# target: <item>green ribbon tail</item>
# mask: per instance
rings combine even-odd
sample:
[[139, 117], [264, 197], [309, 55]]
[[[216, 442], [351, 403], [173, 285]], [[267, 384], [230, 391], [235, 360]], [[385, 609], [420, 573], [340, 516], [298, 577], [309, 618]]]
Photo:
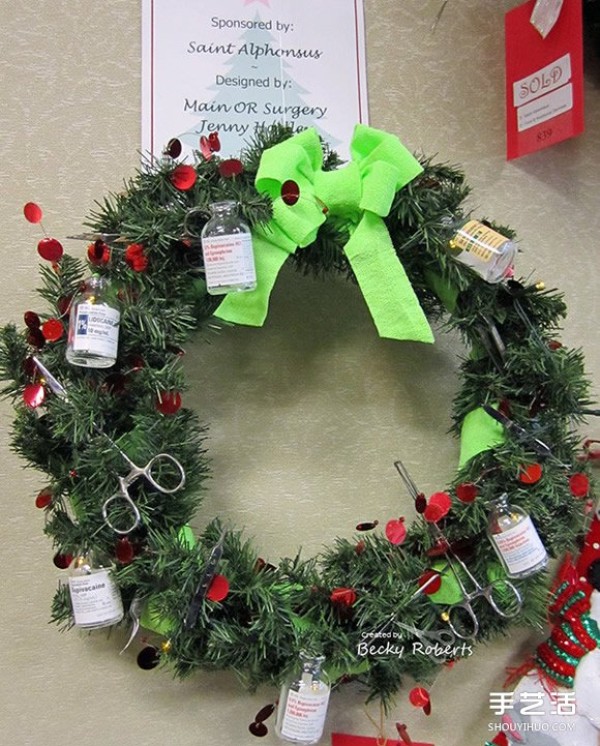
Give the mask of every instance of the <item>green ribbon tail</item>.
[[377, 214], [366, 211], [361, 220], [344, 249], [380, 336], [386, 338], [433, 343], [434, 339], [430, 326], [403, 267], [396, 254], [385, 223]]
[[461, 442], [459, 462], [459, 470], [463, 468], [470, 459], [482, 452], [505, 442], [505, 432], [503, 426], [485, 412], [484, 408], [478, 407], [467, 414], [463, 421], [461, 429]]
[[215, 311], [214, 316], [231, 323], [257, 327], [262, 326], [267, 316], [270, 296], [279, 272], [290, 252], [274, 243], [259, 233], [252, 234], [257, 280], [257, 286], [255, 290], [246, 292], [229, 293]]

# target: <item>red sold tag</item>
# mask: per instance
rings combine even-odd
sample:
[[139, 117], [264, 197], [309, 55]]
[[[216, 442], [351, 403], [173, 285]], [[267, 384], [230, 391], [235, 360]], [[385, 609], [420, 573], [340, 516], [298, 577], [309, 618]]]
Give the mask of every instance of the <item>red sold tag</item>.
[[544, 39], [530, 21], [536, 0], [530, 0], [505, 14], [506, 77], [507, 145], [507, 159], [511, 160], [547, 147], [582, 133], [584, 129], [583, 102], [583, 45], [581, 0], [565, 0], [559, 19]]

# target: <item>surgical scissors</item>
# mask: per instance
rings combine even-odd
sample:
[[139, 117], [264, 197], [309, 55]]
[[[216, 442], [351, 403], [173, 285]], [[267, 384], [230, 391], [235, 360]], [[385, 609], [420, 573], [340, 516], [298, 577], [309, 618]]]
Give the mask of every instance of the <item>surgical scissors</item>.
[[[496, 614], [504, 618], [512, 618], [519, 613], [523, 605], [523, 600], [519, 590], [510, 580], [502, 578], [492, 580], [487, 586], [482, 586], [465, 564], [452, 549], [450, 543], [435, 523], [429, 523], [429, 528], [439, 545], [444, 547], [444, 555], [462, 594], [462, 600], [450, 606], [442, 618], [447, 622], [454, 635], [462, 640], [475, 638], [479, 630], [479, 622], [471, 602], [480, 597], [484, 598], [490, 605]], [[394, 464], [415, 502], [424, 495], [418, 489], [401, 461], [396, 461]], [[469, 592], [466, 587], [463, 577], [469, 581], [474, 589]], [[464, 621], [465, 615], [468, 620], [466, 627]], [[454, 563], [461, 567], [459, 571]]]
[[[141, 524], [141, 516], [139, 510], [129, 493], [129, 487], [139, 479], [143, 477], [155, 489], [164, 494], [171, 494], [183, 488], [186, 481], [185, 471], [181, 463], [173, 455], [163, 452], [154, 455], [145, 466], [141, 467], [135, 464], [117, 444], [93, 422], [93, 429], [105, 438], [113, 449], [117, 451], [129, 467], [129, 473], [125, 476], [117, 476], [119, 489], [104, 502], [102, 508], [102, 515], [106, 524], [117, 533], [121, 535], [129, 534]], [[68, 401], [68, 394], [65, 388], [50, 372], [37, 357], [33, 356], [33, 360], [44, 377], [47, 384], [54, 393], [65, 401]], [[130, 522], [123, 527], [117, 526], [109, 512], [117, 507], [118, 502], [124, 502], [126, 508], [132, 516]], [[173, 472], [178, 480], [174, 486], [166, 486], [160, 483], [153, 472], [154, 468], [160, 471], [161, 465]], [[123, 511], [114, 511], [118, 513]]]

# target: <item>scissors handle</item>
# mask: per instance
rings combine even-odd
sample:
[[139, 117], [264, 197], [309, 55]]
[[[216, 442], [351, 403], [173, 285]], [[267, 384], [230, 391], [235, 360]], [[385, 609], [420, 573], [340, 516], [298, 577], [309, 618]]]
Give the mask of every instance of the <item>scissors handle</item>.
[[513, 583], [506, 579], [500, 578], [491, 582], [484, 590], [483, 595], [496, 613], [503, 618], [511, 618], [517, 615], [521, 611], [523, 604], [523, 600], [520, 591]]
[[[140, 512], [128, 493], [125, 485], [120, 476], [119, 480], [121, 487], [121, 491], [112, 495], [103, 504], [102, 509], [102, 513], [105, 523], [114, 531], [120, 535], [127, 535], [140, 525], [141, 521], [141, 517]], [[117, 504], [125, 502], [131, 518], [130, 523], [124, 528], [115, 524], [114, 520], [111, 516], [111, 508], [117, 507]]]
[[[141, 471], [146, 480], [157, 490], [165, 494], [171, 494], [176, 492], [184, 487], [186, 480], [185, 472], [181, 463], [173, 456], [167, 453], [159, 453], [153, 457]], [[175, 486], [168, 487], [160, 483], [157, 478], [153, 476], [153, 468], [162, 464], [170, 464], [174, 467], [179, 480]]]
[[451, 630], [456, 637], [464, 640], [476, 638], [479, 630], [479, 622], [469, 600], [465, 600], [450, 607], [447, 612], [447, 622]]

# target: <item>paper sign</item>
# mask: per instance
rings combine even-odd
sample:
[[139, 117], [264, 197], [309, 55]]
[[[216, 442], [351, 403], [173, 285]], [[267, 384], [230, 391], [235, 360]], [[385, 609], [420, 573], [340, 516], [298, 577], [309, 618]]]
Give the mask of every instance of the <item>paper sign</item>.
[[583, 102], [583, 57], [582, 14], [580, 0], [564, 0], [562, 11], [554, 26], [544, 40], [530, 21], [536, 0], [531, 0], [507, 13], [505, 19], [507, 143], [507, 156], [509, 160], [531, 153], [582, 133], [584, 129]]
[[368, 123], [363, 15], [362, 0], [201, 0], [142, 0], [142, 85], [142, 152], [158, 158], [170, 140], [177, 137], [184, 147], [184, 157], [199, 148], [199, 139], [217, 131], [221, 145], [220, 157], [235, 156], [252, 139], [256, 126], [286, 121], [297, 129], [313, 126], [332, 147], [345, 157], [354, 127], [359, 122]]

